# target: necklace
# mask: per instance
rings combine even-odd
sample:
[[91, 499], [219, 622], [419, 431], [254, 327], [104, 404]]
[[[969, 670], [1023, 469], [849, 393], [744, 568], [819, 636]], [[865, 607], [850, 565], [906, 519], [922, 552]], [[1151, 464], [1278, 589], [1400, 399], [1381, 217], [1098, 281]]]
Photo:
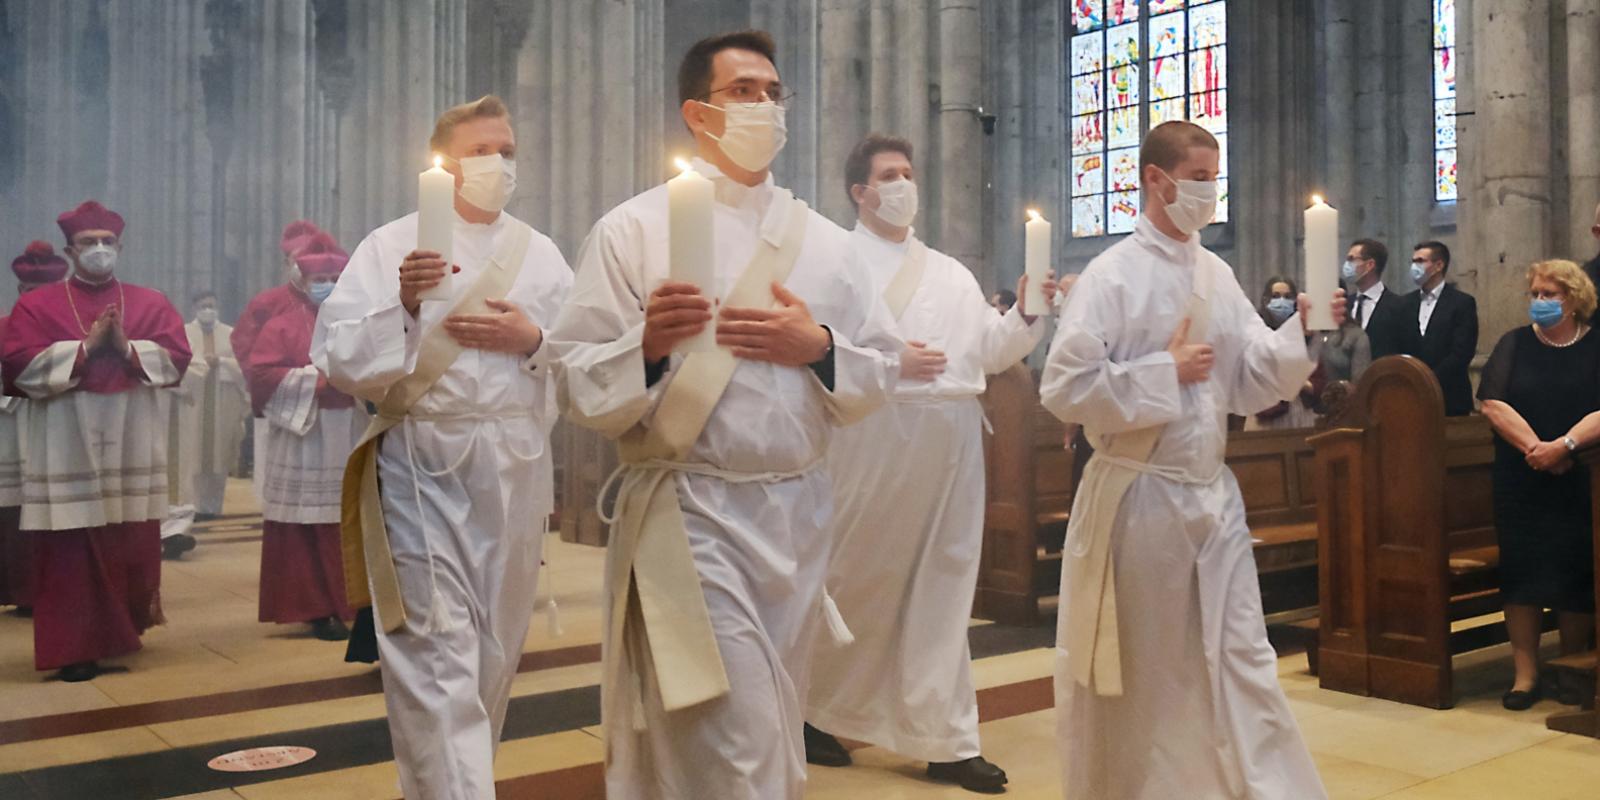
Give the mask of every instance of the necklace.
[[1534, 328], [1536, 335], [1545, 345], [1555, 348], [1563, 348], [1570, 347], [1582, 338], [1588, 330], [1588, 326], [1580, 323], [1575, 328], [1573, 335], [1565, 342], [1558, 343], [1550, 339], [1539, 326], [1535, 325]]
[[[70, 281], [66, 287], [66, 293], [74, 319], [82, 334], [87, 337], [90, 331], [89, 326], [85, 326], [77, 310]], [[120, 315], [125, 313], [125, 295], [122, 284], [118, 280], [118, 310]]]

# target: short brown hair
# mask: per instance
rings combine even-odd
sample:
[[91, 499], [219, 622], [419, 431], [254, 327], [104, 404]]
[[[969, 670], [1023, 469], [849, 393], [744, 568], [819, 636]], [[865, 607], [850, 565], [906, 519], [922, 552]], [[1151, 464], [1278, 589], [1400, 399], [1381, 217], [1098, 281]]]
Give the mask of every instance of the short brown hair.
[[906, 138], [870, 132], [851, 152], [845, 161], [844, 176], [846, 195], [855, 207], [856, 202], [851, 192], [853, 185], [866, 184], [870, 178], [872, 162], [875, 155], [884, 152], [897, 152], [903, 154], [908, 161], [914, 161], [914, 147]]
[[1582, 268], [1574, 262], [1566, 260], [1547, 260], [1532, 264], [1526, 273], [1530, 287], [1533, 280], [1541, 278], [1548, 279], [1562, 288], [1566, 294], [1574, 317], [1581, 322], [1586, 322], [1593, 316], [1597, 305], [1597, 289]]
[[1360, 248], [1363, 257], [1375, 261], [1375, 274], [1381, 276], [1385, 270], [1389, 255], [1385, 245], [1375, 239], [1361, 239], [1354, 242], [1353, 246]]
[[495, 95], [490, 94], [475, 100], [452, 107], [441, 114], [436, 121], [429, 143], [431, 149], [436, 152], [440, 152], [446, 147], [455, 128], [459, 125], [470, 120], [482, 118], [510, 118], [510, 111], [503, 101]]
[[1215, 137], [1204, 128], [1191, 122], [1180, 120], [1172, 120], [1163, 123], [1150, 130], [1143, 142], [1140, 151], [1140, 172], [1147, 166], [1153, 164], [1165, 171], [1173, 170], [1187, 157], [1189, 148], [1202, 147], [1220, 151], [1220, 146]]
[[691, 46], [684, 56], [678, 72], [679, 104], [692, 99], [704, 99], [710, 95], [714, 57], [723, 50], [734, 49], [748, 50], [759, 54], [776, 65], [774, 38], [764, 30], [745, 30], [719, 34], [702, 39]]

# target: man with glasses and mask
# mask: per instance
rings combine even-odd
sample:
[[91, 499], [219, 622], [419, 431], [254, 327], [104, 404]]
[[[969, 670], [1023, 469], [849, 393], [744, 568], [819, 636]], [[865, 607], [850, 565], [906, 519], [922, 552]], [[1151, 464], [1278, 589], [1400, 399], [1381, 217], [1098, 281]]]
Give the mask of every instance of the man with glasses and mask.
[[[405, 797], [485, 800], [494, 796], [493, 763], [535, 598], [543, 525], [554, 505], [548, 435], [554, 419], [544, 332], [567, 297], [572, 272], [552, 241], [503, 210], [515, 192], [517, 144], [508, 108], [494, 95], [448, 109], [438, 118], [429, 145], [455, 179], [452, 264], [418, 246], [418, 215], [413, 213], [378, 228], [359, 245], [331, 294], [322, 302], [311, 347], [312, 360], [334, 387], [375, 405], [377, 414], [345, 468], [343, 525], [346, 586], [357, 606], [372, 605], [390, 730]], [[438, 286], [451, 273], [449, 297], [424, 301], [422, 294]]]
[[[242, 364], [246, 361], [261, 330], [272, 318], [299, 305], [307, 293], [294, 259], [295, 252], [310, 242], [321, 230], [309, 220], [295, 220], [285, 226], [280, 238], [281, 266], [284, 283], [260, 292], [248, 302], [230, 336], [230, 343], [236, 359]], [[260, 460], [265, 448], [267, 424], [258, 420], [253, 427], [253, 482], [258, 501], [262, 495], [262, 475], [266, 466]]]
[[1323, 299], [1298, 295], [1296, 311], [1275, 331], [1267, 326], [1225, 262], [1201, 246], [1200, 232], [1214, 217], [1218, 194], [1219, 143], [1208, 131], [1187, 121], [1168, 121], [1149, 131], [1140, 151], [1143, 206], [1133, 234], [1091, 261], [1071, 290], [1040, 386], [1043, 405], [1064, 422], [1081, 424], [1094, 449], [1077, 492], [1063, 553], [1056, 681], [1058, 727], [1067, 798], [1320, 798], [1327, 797], [1278, 681], [1276, 658], [1266, 636], [1252, 547], [1238, 484], [1223, 463], [1229, 414], [1249, 414], [1297, 396], [1315, 366], [1308, 353], [1304, 318], [1313, 303], [1332, 303], [1335, 324], [1344, 321], [1343, 290]]
[[[15, 606], [19, 614], [26, 616], [32, 612], [34, 576], [32, 537], [19, 531], [22, 499], [22, 459], [20, 437], [26, 429], [26, 400], [20, 397], [0, 395], [0, 606]], [[16, 278], [19, 297], [45, 285], [65, 279], [69, 266], [46, 241], [34, 241], [10, 265]], [[9, 316], [0, 317], [0, 342], [4, 342]]]
[[1474, 407], [1469, 368], [1476, 351], [1479, 330], [1475, 297], [1446, 282], [1451, 256], [1448, 246], [1436, 241], [1427, 241], [1414, 246], [1409, 275], [1419, 288], [1404, 297], [1396, 327], [1400, 352], [1420, 358], [1433, 370], [1444, 396], [1444, 412], [1446, 416], [1460, 416], [1472, 413]]
[[195, 317], [185, 328], [194, 358], [181, 384], [174, 393], [169, 434], [169, 485], [175, 500], [162, 531], [164, 559], [176, 559], [196, 546], [195, 538], [189, 532], [196, 518], [213, 518], [222, 512], [227, 477], [238, 459], [239, 447], [250, 410], [243, 371], [230, 344], [233, 327], [219, 321], [216, 294], [207, 290], [195, 294], [192, 303]]
[[1348, 288], [1351, 318], [1361, 326], [1369, 341], [1372, 360], [1401, 352], [1399, 322], [1403, 300], [1401, 296], [1388, 291], [1382, 279], [1389, 255], [1386, 245], [1372, 239], [1361, 239], [1350, 244], [1342, 270], [1342, 276]]
[[955, 259], [924, 246], [911, 227], [919, 207], [912, 144], [902, 138], [871, 134], [858, 144], [844, 163], [845, 188], [859, 216], [851, 238], [860, 264], [888, 306], [906, 343], [893, 400], [861, 424], [839, 431], [829, 449], [828, 463], [836, 495], [828, 589], [856, 640], [846, 647], [817, 644], [806, 714], [807, 759], [814, 764], [844, 767], [852, 758], [834, 734], [868, 742], [928, 763], [928, 776], [975, 791], [998, 792], [1007, 783], [1005, 772], [980, 756], [977, 705], [967, 635], [981, 552], [985, 493], [980, 396], [987, 377], [1020, 361], [1040, 340], [1056, 287], [1052, 276], [1043, 287], [1047, 304], [1039, 310], [1027, 308], [1026, 275], [1016, 285], [1020, 303], [1002, 315], [995, 314], [970, 270]]
[[34, 612], [36, 669], [59, 669], [63, 681], [84, 681], [99, 675], [99, 660], [138, 651], [142, 632], [160, 621], [160, 525], [168, 508], [166, 410], [162, 389], [179, 383], [192, 357], [181, 316], [161, 292], [125, 283], [118, 278], [124, 218], [91, 200], [57, 218], [74, 271], [68, 280], [39, 288], [19, 298], [0, 346], [0, 366], [6, 393], [30, 399], [24, 453], [22, 529], [33, 533], [37, 579]]
[[[607, 795], [623, 799], [799, 800], [805, 781], [802, 708], [812, 641], [824, 625], [839, 639], [849, 635], [823, 591], [830, 537], [831, 484], [822, 463], [833, 427], [857, 421], [883, 403], [892, 389], [902, 344], [868, 273], [857, 265], [849, 235], [777, 185], [768, 168], [784, 143], [785, 99], [768, 33], [749, 31], [712, 36], [691, 46], [679, 69], [680, 112], [697, 145], [692, 168], [713, 184], [713, 243], [701, 256], [714, 266], [711, 286], [670, 281], [668, 185], [658, 186], [616, 207], [597, 223], [580, 251], [577, 284], [550, 337], [559, 355], [558, 382], [563, 408], [572, 420], [618, 440], [622, 462], [608, 556], [602, 713], [607, 747]], [[677, 345], [714, 324], [717, 349], [681, 355]]]

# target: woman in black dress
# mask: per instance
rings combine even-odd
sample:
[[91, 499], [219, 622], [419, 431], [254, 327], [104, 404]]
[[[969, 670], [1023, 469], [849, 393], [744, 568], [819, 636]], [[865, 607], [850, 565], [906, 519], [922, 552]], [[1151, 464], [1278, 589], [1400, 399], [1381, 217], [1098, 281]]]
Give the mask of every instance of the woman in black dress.
[[[1600, 335], [1592, 335], [1589, 321], [1596, 309], [1596, 288], [1577, 265], [1568, 261], [1547, 261], [1535, 264], [1528, 271], [1531, 326], [1515, 329], [1502, 336], [1485, 367], [1479, 393], [1484, 412], [1496, 432], [1493, 471], [1495, 519], [1499, 543], [1501, 588], [1516, 671], [1515, 683], [1502, 699], [1507, 709], [1524, 710], [1540, 698], [1537, 655], [1543, 609], [1558, 611], [1563, 654], [1587, 650], [1594, 630], [1593, 539], [1588, 475], [1572, 460], [1572, 451], [1600, 439]], [[1562, 695], [1562, 701], [1576, 703], [1576, 690]]]

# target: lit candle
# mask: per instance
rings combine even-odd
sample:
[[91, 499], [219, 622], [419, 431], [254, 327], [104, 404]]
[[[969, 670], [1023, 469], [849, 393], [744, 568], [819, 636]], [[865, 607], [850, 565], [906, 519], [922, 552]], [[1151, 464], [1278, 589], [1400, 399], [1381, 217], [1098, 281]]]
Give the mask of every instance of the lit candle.
[[417, 249], [438, 252], [447, 266], [443, 280], [436, 286], [419, 294], [419, 298], [424, 301], [449, 299], [452, 295], [452, 284], [453, 244], [455, 177], [442, 168], [442, 158], [435, 155], [433, 167], [420, 173], [418, 179], [418, 232]]
[[1029, 218], [1025, 225], [1025, 273], [1027, 277], [1023, 310], [1029, 315], [1035, 316], [1049, 313], [1048, 303], [1042, 289], [1051, 268], [1051, 224], [1034, 209], [1026, 211]]
[[[715, 307], [715, 264], [713, 246], [713, 212], [714, 194], [712, 181], [694, 171], [689, 163], [679, 159], [675, 161], [681, 172], [668, 182], [669, 220], [669, 273], [671, 281], [694, 284]], [[698, 334], [681, 342], [676, 349], [679, 353], [716, 351], [714, 320]]]
[[1320, 194], [1312, 197], [1313, 204], [1304, 213], [1305, 238], [1304, 251], [1304, 290], [1311, 300], [1312, 307], [1306, 321], [1308, 331], [1330, 331], [1336, 329], [1331, 308], [1332, 299], [1337, 286], [1341, 259], [1338, 240], [1338, 211], [1324, 202]]

